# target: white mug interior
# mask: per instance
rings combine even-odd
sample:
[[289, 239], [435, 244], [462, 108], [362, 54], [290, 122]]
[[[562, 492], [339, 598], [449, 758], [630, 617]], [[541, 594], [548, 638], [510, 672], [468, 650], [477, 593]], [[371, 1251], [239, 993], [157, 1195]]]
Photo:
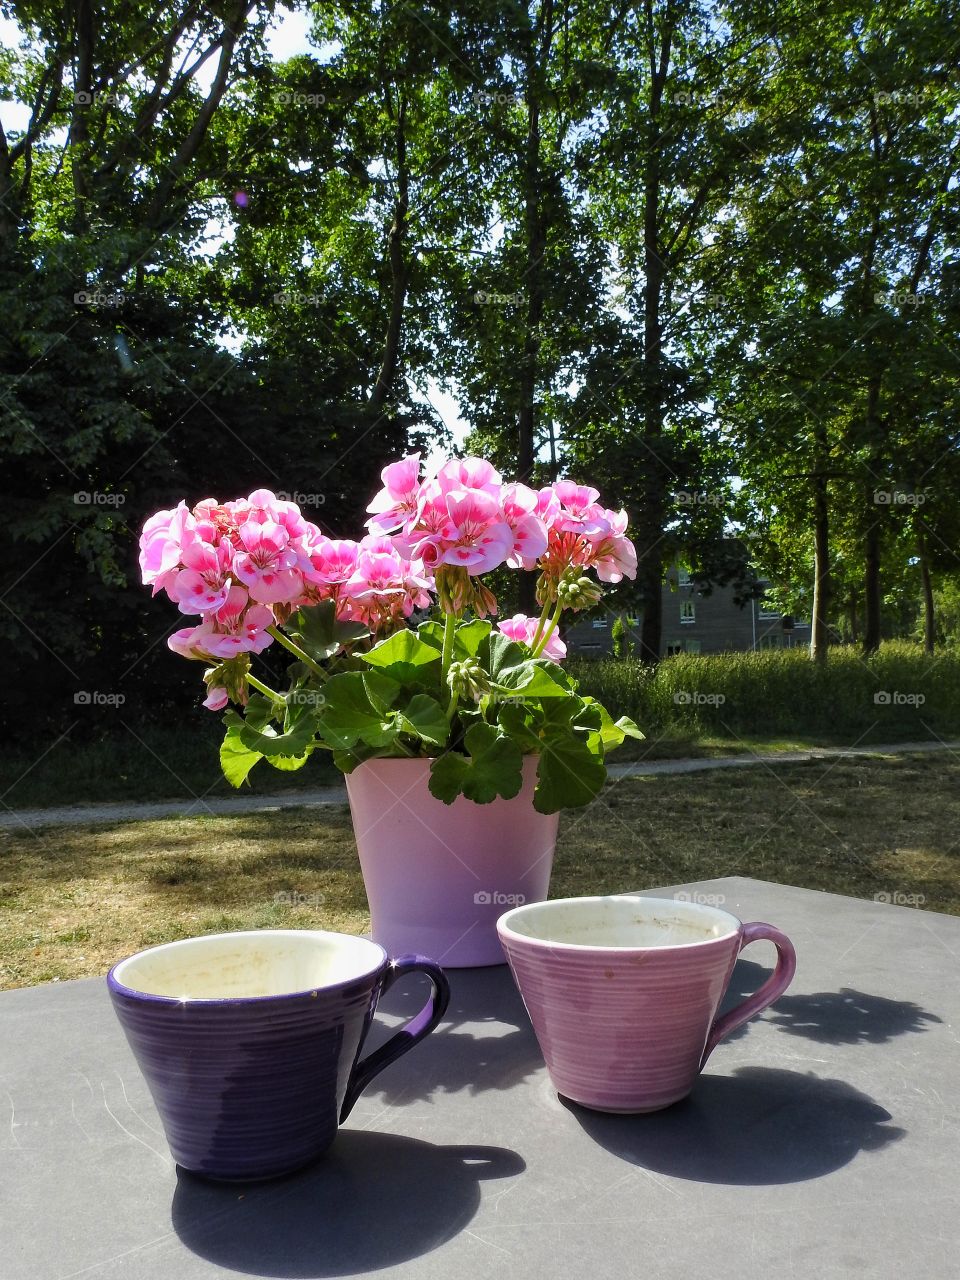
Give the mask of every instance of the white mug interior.
[[209, 935], [168, 943], [140, 952], [119, 963], [111, 972], [115, 982], [138, 993], [186, 1001], [274, 997], [325, 988], [372, 975], [384, 963], [385, 950], [367, 939], [325, 931], [301, 930], [256, 930]]
[[698, 945], [736, 934], [742, 925], [739, 919], [723, 909], [703, 904], [635, 895], [612, 895], [551, 900], [517, 907], [500, 917], [499, 928], [506, 934], [552, 946], [602, 950], [663, 948]]

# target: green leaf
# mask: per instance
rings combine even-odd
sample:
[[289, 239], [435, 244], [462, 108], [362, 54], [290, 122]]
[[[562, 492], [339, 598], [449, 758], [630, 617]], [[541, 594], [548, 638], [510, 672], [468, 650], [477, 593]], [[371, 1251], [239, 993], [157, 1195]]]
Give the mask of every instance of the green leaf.
[[306, 653], [316, 661], [321, 661], [336, 654], [342, 645], [369, 635], [368, 629], [359, 623], [338, 621], [336, 617], [335, 604], [332, 600], [325, 600], [316, 605], [301, 608], [284, 627]]
[[539, 752], [542, 745], [538, 730], [542, 720], [535, 709], [526, 707], [521, 704], [511, 702], [500, 704], [498, 710], [498, 722], [501, 728], [515, 741], [524, 753]]
[[315, 733], [315, 720], [311, 717], [306, 717], [288, 732], [279, 733], [269, 724], [261, 731], [250, 726], [238, 714], [228, 712], [225, 718], [232, 727], [236, 728], [240, 740], [245, 747], [262, 755], [279, 755], [291, 757], [300, 757], [313, 740]]
[[494, 726], [478, 721], [467, 730], [463, 740], [470, 757], [450, 752], [438, 758], [431, 767], [430, 790], [435, 797], [449, 804], [460, 794], [479, 804], [491, 803], [497, 796], [512, 798], [518, 794], [523, 784], [522, 771], [523, 756], [517, 744]]
[[314, 748], [310, 747], [302, 756], [298, 757], [274, 756], [267, 756], [266, 758], [269, 764], [276, 769], [283, 771], [295, 771], [300, 769], [307, 763]]
[[228, 729], [220, 748], [220, 762], [224, 776], [233, 787], [238, 788], [245, 782], [251, 769], [264, 757], [261, 753], [244, 745], [240, 738], [240, 730], [232, 724]]
[[599, 723], [586, 724], [578, 717], [578, 728], [582, 724], [599, 732], [604, 752], [620, 746], [627, 735], [642, 740], [644, 736], [633, 721], [627, 717], [622, 717], [615, 722], [605, 707], [595, 699], [586, 695], [582, 701], [595, 715], [599, 716]]
[[602, 759], [583, 738], [555, 731], [544, 739], [538, 767], [538, 783], [534, 798], [534, 806], [541, 813], [552, 813], [589, 804], [600, 791], [606, 778], [606, 770]]
[[434, 673], [424, 670], [432, 666], [436, 666], [436, 675], [439, 676], [440, 653], [430, 644], [421, 639], [411, 630], [405, 629], [395, 633], [366, 653], [358, 655], [363, 661], [399, 683], [429, 680]]
[[432, 795], [446, 804], [451, 804], [462, 791], [464, 779], [469, 771], [470, 766], [468, 761], [464, 756], [451, 752], [435, 760], [430, 771], [429, 789]]
[[492, 633], [492, 625], [487, 619], [473, 619], [468, 622], [460, 623], [456, 628], [454, 640], [455, 656], [460, 657], [465, 656], [476, 657], [482, 643]]
[[[386, 715], [371, 702], [366, 683], [371, 673], [347, 672], [330, 677], [325, 686], [326, 701], [318, 718], [317, 730], [322, 739], [336, 750], [345, 750], [362, 741], [370, 746], [384, 746], [396, 736], [397, 730], [393, 713]], [[375, 676], [370, 686], [382, 691], [382, 677]]]
[[426, 694], [416, 694], [411, 699], [406, 708], [397, 713], [397, 725], [403, 732], [410, 733], [424, 741], [436, 746], [444, 746], [449, 738], [450, 726], [443, 709], [438, 701]]

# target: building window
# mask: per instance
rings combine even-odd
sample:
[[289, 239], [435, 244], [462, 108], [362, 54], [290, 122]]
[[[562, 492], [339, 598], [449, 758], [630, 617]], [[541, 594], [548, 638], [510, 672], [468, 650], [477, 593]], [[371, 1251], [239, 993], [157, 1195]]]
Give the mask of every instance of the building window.
[[682, 641], [674, 641], [672, 642], [668, 642], [665, 646], [665, 656], [674, 656], [680, 654], [684, 651], [684, 646]]
[[604, 615], [603, 617], [596, 617], [592, 619], [592, 626], [594, 630], [607, 629], [607, 619]]
[[759, 603], [759, 618], [763, 620], [768, 620], [777, 619], [781, 616], [779, 611], [771, 602], [761, 599]]
[[684, 624], [690, 624], [695, 623], [696, 619], [695, 614], [695, 603], [691, 600], [686, 600], [681, 602], [680, 607], [680, 622]]
[[678, 586], [685, 586], [689, 585], [691, 580], [688, 570], [678, 566], [677, 577]]
[[627, 615], [627, 624], [632, 628], [637, 628], [640, 624], [639, 616], [633, 615]]
[[759, 646], [761, 650], [774, 649], [782, 647], [782, 636], [778, 633], [769, 633], [759, 638]]

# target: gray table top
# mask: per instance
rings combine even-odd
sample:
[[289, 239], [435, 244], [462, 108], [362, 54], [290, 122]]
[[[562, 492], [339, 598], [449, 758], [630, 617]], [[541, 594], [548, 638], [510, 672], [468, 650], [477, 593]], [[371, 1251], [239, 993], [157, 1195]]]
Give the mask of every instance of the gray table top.
[[[373, 1082], [325, 1158], [303, 1173], [272, 1183], [234, 1187], [204, 1182], [177, 1169], [169, 1156], [152, 1101], [113, 1014], [102, 980], [70, 982], [0, 994], [0, 1280], [200, 1280], [215, 1276], [316, 1277], [377, 1273], [425, 1280], [499, 1276], [507, 1268], [530, 1278], [743, 1277], [956, 1277], [960, 1272], [958, 1049], [960, 1042], [960, 919], [735, 877], [677, 888], [719, 896], [742, 919], [766, 919], [791, 935], [800, 957], [795, 982], [779, 1003], [717, 1048], [689, 1099], [655, 1116], [602, 1116], [562, 1102], [552, 1088], [508, 968], [451, 972], [453, 999], [441, 1029]], [[756, 989], [773, 948], [758, 942], [737, 965], [730, 999]], [[417, 977], [390, 993], [378, 1018], [381, 1036], [420, 1003]]]

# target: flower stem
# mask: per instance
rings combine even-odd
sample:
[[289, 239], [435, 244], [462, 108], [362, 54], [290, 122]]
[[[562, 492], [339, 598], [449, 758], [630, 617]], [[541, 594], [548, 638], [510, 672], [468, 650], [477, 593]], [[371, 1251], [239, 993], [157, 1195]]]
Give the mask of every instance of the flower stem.
[[322, 667], [317, 663], [302, 649], [275, 625], [266, 627], [267, 632], [301, 661], [315, 674], [325, 678], [326, 673]]
[[534, 634], [531, 641], [531, 646], [535, 648], [542, 635], [543, 630], [546, 625], [550, 609], [550, 603], [549, 596], [544, 605]]
[[563, 604], [561, 600], [558, 600], [553, 616], [549, 624], [539, 640], [535, 640], [533, 646], [533, 656], [537, 657], [541, 655], [543, 651], [557, 627], [563, 610]]
[[252, 673], [248, 672], [245, 677], [248, 684], [272, 700], [277, 701], [282, 701], [282, 696], [257, 678]]
[[444, 629], [441, 660], [441, 682], [446, 686], [447, 675], [451, 664], [454, 644], [454, 636], [457, 622], [456, 615], [452, 613], [446, 613], [444, 620]]

